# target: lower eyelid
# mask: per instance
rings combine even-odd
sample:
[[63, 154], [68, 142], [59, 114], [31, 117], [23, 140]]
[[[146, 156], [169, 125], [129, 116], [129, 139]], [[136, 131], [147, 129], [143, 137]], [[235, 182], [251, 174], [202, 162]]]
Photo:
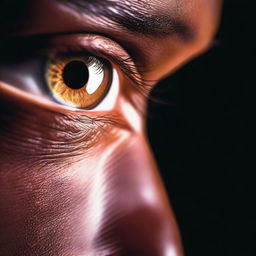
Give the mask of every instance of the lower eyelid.
[[86, 111], [82, 109], [78, 109], [65, 106], [55, 103], [54, 101], [47, 98], [36, 95], [31, 94], [33, 93], [26, 92], [11, 85], [2, 81], [0, 81], [0, 97], [7, 98], [9, 98], [12, 102], [17, 103], [20, 105], [28, 104], [29, 105], [50, 111], [56, 113], [64, 114], [85, 115], [85, 114], [90, 117], [94, 117], [98, 115], [102, 115], [102, 111]]
[[2, 142], [1, 146], [0, 153], [4, 153], [17, 158], [32, 158], [35, 160], [59, 160], [63, 161], [67, 160], [71, 157], [75, 157], [79, 158], [80, 155], [85, 155], [100, 141], [102, 142], [102, 136], [114, 131], [119, 124], [116, 118], [108, 116], [102, 117], [98, 116], [93, 118], [83, 115], [66, 115], [50, 112], [44, 109], [40, 109], [31, 105], [20, 106], [6, 99], [1, 99], [0, 108], [1, 108], [0, 123], [5, 125], [0, 125], [0, 138]]
[[68, 109], [59, 105], [48, 99], [37, 95], [33, 95], [33, 94], [22, 90], [2, 81], [0, 81], [0, 87], [1, 97], [10, 99], [12, 102], [17, 103], [20, 105], [28, 104], [40, 108], [55, 112], [62, 113], [64, 114], [68, 112]]

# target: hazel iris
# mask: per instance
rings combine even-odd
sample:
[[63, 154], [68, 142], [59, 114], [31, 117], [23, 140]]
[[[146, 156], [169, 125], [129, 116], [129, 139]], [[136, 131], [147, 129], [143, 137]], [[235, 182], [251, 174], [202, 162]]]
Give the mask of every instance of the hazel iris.
[[90, 109], [94, 107], [102, 101], [112, 83], [112, 66], [108, 61], [91, 56], [86, 56], [80, 53], [70, 55], [60, 54], [53, 57], [48, 61], [45, 74], [46, 82], [54, 98], [59, 102], [67, 106], [86, 109]]

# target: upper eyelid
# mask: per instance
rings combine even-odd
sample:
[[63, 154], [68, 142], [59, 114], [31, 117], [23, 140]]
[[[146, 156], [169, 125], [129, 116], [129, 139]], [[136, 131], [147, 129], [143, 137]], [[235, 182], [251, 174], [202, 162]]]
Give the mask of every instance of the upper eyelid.
[[[86, 38], [88, 43], [85, 46], [84, 43], [80, 44], [75, 43], [77, 47], [82, 46], [81, 49], [93, 53], [97, 53], [104, 54], [106, 58], [111, 56], [112, 60], [117, 60], [118, 64], [121, 62], [125, 62], [130, 68], [132, 62], [134, 66], [133, 69], [136, 69], [136, 72], [140, 73], [146, 73], [151, 71], [147, 70], [145, 66], [143, 66], [135, 61], [130, 53], [120, 44], [113, 39], [105, 35], [91, 33], [91, 32], [74, 32], [67, 32], [50, 34], [30, 35], [25, 35], [11, 36], [7, 38], [0, 38], [0, 58], [2, 58], [6, 55], [7, 58], [17, 55], [21, 56], [23, 52], [26, 56], [30, 51], [34, 54], [33, 50], [47, 50], [47, 49], [52, 51], [55, 47], [61, 50], [61, 46], [65, 48], [65, 39], [63, 42], [61, 39], [61, 44], [57, 45], [55, 39], [68, 37], [73, 38], [75, 37]], [[101, 43], [100, 47], [95, 47], [95, 43], [91, 44], [96, 41], [106, 42], [105, 45]], [[120, 57], [115, 53], [122, 48]], [[67, 45], [70, 47], [75, 44], [69, 42]]]
[[148, 72], [143, 66], [139, 66], [134, 60], [130, 54], [120, 45], [115, 41], [107, 37], [101, 35], [90, 33], [69, 33], [65, 34], [52, 35], [49, 39], [50, 45], [48, 48], [51, 52], [54, 50], [58, 52], [61, 51], [65, 52], [69, 50], [74, 51], [83, 51], [91, 54], [97, 57], [106, 58], [118, 66], [126, 77], [130, 80], [130, 84], [134, 86], [145, 98], [148, 94], [152, 87], [152, 81], [148, 81], [143, 79], [142, 74]]
[[[86, 51], [94, 54], [99, 55], [99, 57], [104, 57], [114, 61], [116, 64], [125, 63], [128, 68], [131, 69], [132, 73], [139, 73], [142, 71], [142, 67], [137, 64], [129, 53], [120, 45], [116, 42], [109, 38], [94, 34], [90, 33], [91, 34], [77, 34], [73, 35], [74, 38], [77, 37], [77, 40], [75, 44], [73, 42], [67, 44], [69, 48], [74, 46], [82, 51]], [[60, 41], [62, 37], [57, 36], [57, 37]], [[70, 37], [72, 41], [72, 35], [66, 35]], [[65, 47], [62, 40], [61, 45]], [[55, 45], [53, 39], [53, 47]]]
[[[0, 60], [4, 61], [12, 58], [21, 57], [34, 56], [39, 53], [44, 53], [49, 55], [54, 53], [54, 51], [58, 53], [61, 51], [65, 52], [69, 50], [78, 51], [82, 51], [90, 53], [93, 55], [101, 54], [108, 58], [109, 56], [113, 60], [118, 62], [118, 65], [122, 61], [131, 58], [118, 44], [111, 39], [94, 34], [90, 33], [89, 34], [85, 33], [68, 33], [62, 34], [53, 34], [21, 36], [13, 37], [6, 38], [5, 40], [1, 39], [0, 42]], [[119, 52], [119, 54], [115, 53]]]
[[[42, 54], [46, 57], [51, 54], [63, 52], [67, 52], [69, 50], [79, 51], [80, 50], [92, 55], [107, 59], [114, 63], [122, 72], [129, 81], [129, 85], [144, 98], [147, 98], [152, 86], [152, 81], [144, 81], [138, 70], [138, 66], [134, 62], [131, 56], [116, 42], [109, 38], [100, 35], [89, 33], [90, 34], [78, 33], [60, 33], [62, 34], [42, 35], [36, 35], [19, 37], [17, 41], [13, 38], [12, 42], [16, 46], [20, 46], [13, 52], [14, 56], [16, 51], [17, 55], [24, 52], [25, 58], [30, 51], [32, 57], [36, 54], [34, 53]], [[135, 108], [137, 108], [135, 102], [132, 102]], [[9, 51], [5, 51], [8, 56]], [[0, 55], [1, 53], [1, 46], [0, 44]], [[10, 49], [10, 45], [6, 46]]]
[[121, 50], [122, 53], [125, 57], [130, 55], [124, 51], [120, 45], [111, 39], [107, 37], [96, 34], [83, 32], [68, 32], [66, 33], [46, 34], [38, 35], [12, 36], [5, 38], [0, 38], [0, 48], [1, 58], [5, 53], [9, 56], [19, 55], [23, 52], [27, 53], [31, 52], [32, 53], [37, 50], [52, 50], [55, 48], [59, 51], [63, 47], [75, 45], [79, 47], [79, 45], [83, 45], [85, 49], [92, 50], [96, 50], [99, 48], [103, 49], [109, 53], [114, 52]]
[[[66, 34], [59, 36], [54, 37], [51, 42], [52, 47], [56, 47], [56, 50], [67, 49], [72, 49], [72, 46], [74, 46], [74, 50], [80, 48], [81, 51], [86, 51], [94, 55], [98, 56], [102, 58], [106, 58], [118, 66], [118, 67], [129, 81], [129, 85], [141, 96], [145, 99], [148, 97], [149, 93], [152, 88], [152, 85], [155, 81], [143, 79], [141, 72], [147, 72], [143, 67], [138, 65], [133, 59], [126, 51], [125, 49], [116, 42], [109, 38], [94, 34], [80, 34]], [[134, 103], [133, 99], [130, 99], [134, 107], [139, 110], [135, 101]], [[70, 39], [66, 41], [61, 39], [65, 38], [65, 37]], [[76, 43], [73, 42], [76, 41]]]
[[[50, 35], [49, 39], [51, 51], [55, 46], [57, 51], [62, 49], [65, 50], [74, 48], [74, 50], [79, 49], [82, 51], [87, 51], [87, 52], [100, 57], [108, 59], [119, 67], [125, 76], [129, 79], [131, 84], [141, 93], [145, 96], [147, 96], [152, 87], [152, 82], [154, 83], [154, 81], [149, 81], [144, 79], [142, 74], [149, 72], [145, 67], [136, 63], [132, 56], [123, 47], [123, 45], [121, 45], [113, 39], [108, 37], [105, 35], [100, 35], [92, 33], [77, 33], [74, 32], [70, 33], [66, 33], [54, 35]], [[66, 37], [69, 40], [65, 40]]]

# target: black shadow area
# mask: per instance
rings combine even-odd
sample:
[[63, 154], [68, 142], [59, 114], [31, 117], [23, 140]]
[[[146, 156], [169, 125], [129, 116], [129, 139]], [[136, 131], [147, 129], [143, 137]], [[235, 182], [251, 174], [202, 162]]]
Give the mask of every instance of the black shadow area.
[[216, 44], [205, 54], [195, 59], [173, 75], [160, 83], [152, 93], [152, 97], [157, 97], [168, 103], [156, 104], [150, 101], [148, 111], [148, 130], [149, 138], [170, 197], [180, 228], [185, 249], [187, 256], [252, 256], [256, 255], [255, 246], [256, 242], [255, 231], [256, 226], [255, 195], [256, 172], [255, 157], [255, 142], [254, 138], [255, 128], [256, 97], [253, 45], [252, 41], [255, 31], [253, 16], [248, 10], [253, 10], [252, 6], [245, 1], [232, 0], [224, 2], [224, 10], [220, 29], [216, 37]]

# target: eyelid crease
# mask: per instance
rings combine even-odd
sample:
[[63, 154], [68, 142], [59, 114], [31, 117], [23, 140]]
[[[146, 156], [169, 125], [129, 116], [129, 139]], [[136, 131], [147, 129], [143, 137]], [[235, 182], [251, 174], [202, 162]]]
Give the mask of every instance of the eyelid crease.
[[[88, 48], [81, 45], [77, 46], [67, 46], [66, 49], [61, 49], [68, 52], [78, 52], [76, 51], [86, 52], [92, 55], [97, 58], [98, 57], [105, 58], [112, 62], [120, 68], [124, 75], [128, 78], [131, 83], [131, 85], [135, 86], [136, 91], [137, 90], [145, 96], [147, 96], [148, 93], [152, 86], [150, 85], [155, 81], [150, 80], [146, 80], [142, 77], [138, 71], [138, 65], [134, 64], [132, 57], [122, 57], [117, 55], [106, 53], [104, 50], [95, 48], [91, 49], [88, 49]], [[143, 67], [141, 65], [140, 71], [142, 71]], [[147, 71], [143, 71], [144, 74]]]
[[[76, 52], [80, 51], [97, 57], [105, 58], [117, 66], [129, 83], [142, 97], [145, 101], [155, 81], [144, 80], [142, 74], [148, 72], [143, 67], [134, 62], [132, 57], [116, 42], [109, 38], [104, 36], [90, 33], [62, 33], [60, 34], [40, 35], [24, 36], [20, 37], [18, 42], [12, 38], [13, 49], [8, 45], [8, 41], [2, 44], [5, 45], [7, 42], [7, 49], [1, 47], [1, 41], [0, 44], [0, 54], [5, 52], [7, 59], [9, 51], [13, 50], [12, 54], [14, 58], [18, 57], [25, 58], [28, 56], [39, 56], [49, 58], [50, 55], [57, 54], [63, 52], [63, 53], [71, 51]], [[130, 99], [135, 108], [141, 110], [137, 107], [136, 100]], [[139, 111], [143, 113], [145, 111]]]
[[[70, 32], [63, 32], [51, 34], [27, 35], [15, 35], [8, 38], [0, 38], [0, 61], [3, 60], [5, 61], [11, 58], [20, 57], [26, 57], [29, 55], [33, 55], [39, 52], [39, 51], [43, 52], [44, 50], [48, 55], [56, 47], [55, 51], [58, 47], [58, 51], [71, 49], [73, 45], [74, 49], [79, 49], [79, 45], [75, 45], [71, 43], [67, 46], [63, 48], [58, 45], [57, 48], [53, 43], [56, 38], [63, 37], [77, 37], [80, 35], [81, 39], [86, 36], [89, 41], [100, 38], [104, 38], [104, 41], [110, 41], [121, 48], [123, 47], [112, 38], [102, 34], [95, 34], [90, 32], [80, 31], [72, 31]], [[157, 82], [154, 80], [146, 80], [142, 78], [142, 74], [145, 74], [151, 71], [150, 68], [146, 69], [144, 65], [139, 64], [135, 62], [133, 58], [125, 51], [126, 56], [122, 57], [118, 57], [115, 53], [110, 54], [109, 52], [110, 48], [104, 47], [106, 51], [101, 51], [96, 47], [92, 47], [87, 44], [86, 47], [80, 44], [80, 50], [89, 52], [94, 55], [98, 53], [111, 60], [115, 62], [122, 67], [126, 74], [128, 78], [139, 85], [147, 87], [152, 84]], [[112, 52], [116, 52], [113, 49]], [[139, 71], [140, 75], [137, 74]], [[108, 54], [106, 53], [108, 50]]]

